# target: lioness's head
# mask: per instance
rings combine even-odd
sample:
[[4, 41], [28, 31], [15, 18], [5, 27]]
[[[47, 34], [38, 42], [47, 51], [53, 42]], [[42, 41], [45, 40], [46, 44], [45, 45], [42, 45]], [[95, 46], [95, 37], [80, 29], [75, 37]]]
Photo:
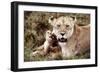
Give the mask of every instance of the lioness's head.
[[59, 42], [67, 42], [68, 38], [70, 38], [72, 36], [74, 29], [74, 25], [76, 21], [76, 18], [75, 17], [67, 16], [62, 16], [58, 18], [53, 18], [53, 16], [49, 18], [49, 22], [53, 27], [53, 32], [51, 33], [54, 33], [56, 35]]

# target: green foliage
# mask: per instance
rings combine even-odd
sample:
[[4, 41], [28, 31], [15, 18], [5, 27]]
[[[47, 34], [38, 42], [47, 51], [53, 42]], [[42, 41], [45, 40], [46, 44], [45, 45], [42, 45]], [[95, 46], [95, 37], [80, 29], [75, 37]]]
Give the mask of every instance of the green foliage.
[[29, 48], [24, 48], [24, 61], [30, 61], [30, 54], [32, 50], [28, 49]]

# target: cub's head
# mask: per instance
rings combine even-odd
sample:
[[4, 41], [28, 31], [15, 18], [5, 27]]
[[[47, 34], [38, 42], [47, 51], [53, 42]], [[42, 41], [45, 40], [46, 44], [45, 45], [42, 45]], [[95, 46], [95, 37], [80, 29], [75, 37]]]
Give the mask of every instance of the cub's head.
[[47, 30], [46, 33], [46, 40], [52, 42], [58, 41], [57, 40], [56, 35], [54, 34], [49, 30]]
[[72, 35], [74, 30], [74, 26], [76, 21], [76, 18], [75, 17], [67, 16], [62, 16], [58, 18], [54, 18], [53, 16], [51, 17], [50, 17], [48, 21], [49, 21], [49, 22], [53, 27], [53, 32], [51, 33], [54, 33], [56, 35], [59, 42], [67, 42], [68, 38], [70, 38]]
[[46, 40], [51, 41], [53, 39], [51, 38], [52, 32], [49, 30], [47, 30], [46, 33]]

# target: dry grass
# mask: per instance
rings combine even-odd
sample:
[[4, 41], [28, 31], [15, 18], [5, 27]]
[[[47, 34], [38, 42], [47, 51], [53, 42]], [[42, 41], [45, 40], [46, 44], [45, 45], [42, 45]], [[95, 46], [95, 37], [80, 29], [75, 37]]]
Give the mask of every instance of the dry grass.
[[[39, 60], [37, 61], [50, 60], [46, 57], [42, 57], [40, 56], [34, 57], [30, 57], [30, 52], [31, 54], [34, 49], [35, 48], [43, 44], [45, 40], [44, 35], [45, 37], [45, 31], [48, 30], [52, 30], [52, 26], [48, 24], [48, 19], [51, 15], [52, 16], [56, 17], [69, 15], [72, 16], [76, 16], [77, 20], [78, 20], [77, 24], [82, 25], [89, 24], [90, 22], [90, 15], [88, 14], [81, 14], [77, 13], [79, 14], [73, 13], [57, 13], [43, 12], [37, 12], [25, 11], [24, 14], [24, 61], [34, 61], [32, 60], [36, 61]], [[87, 58], [89, 57], [89, 53], [84, 54], [86, 55], [79, 56], [75, 56], [71, 58], [68, 59], [78, 59]]]

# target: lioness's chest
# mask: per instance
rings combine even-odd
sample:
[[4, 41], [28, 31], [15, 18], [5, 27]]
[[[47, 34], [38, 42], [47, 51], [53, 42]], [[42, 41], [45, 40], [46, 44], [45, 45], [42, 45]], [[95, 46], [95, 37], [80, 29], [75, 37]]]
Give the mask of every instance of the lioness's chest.
[[75, 40], [71, 40], [65, 43], [59, 43], [61, 47], [62, 51], [62, 56], [65, 57], [70, 57], [74, 55], [74, 51], [76, 46], [77, 41]]

